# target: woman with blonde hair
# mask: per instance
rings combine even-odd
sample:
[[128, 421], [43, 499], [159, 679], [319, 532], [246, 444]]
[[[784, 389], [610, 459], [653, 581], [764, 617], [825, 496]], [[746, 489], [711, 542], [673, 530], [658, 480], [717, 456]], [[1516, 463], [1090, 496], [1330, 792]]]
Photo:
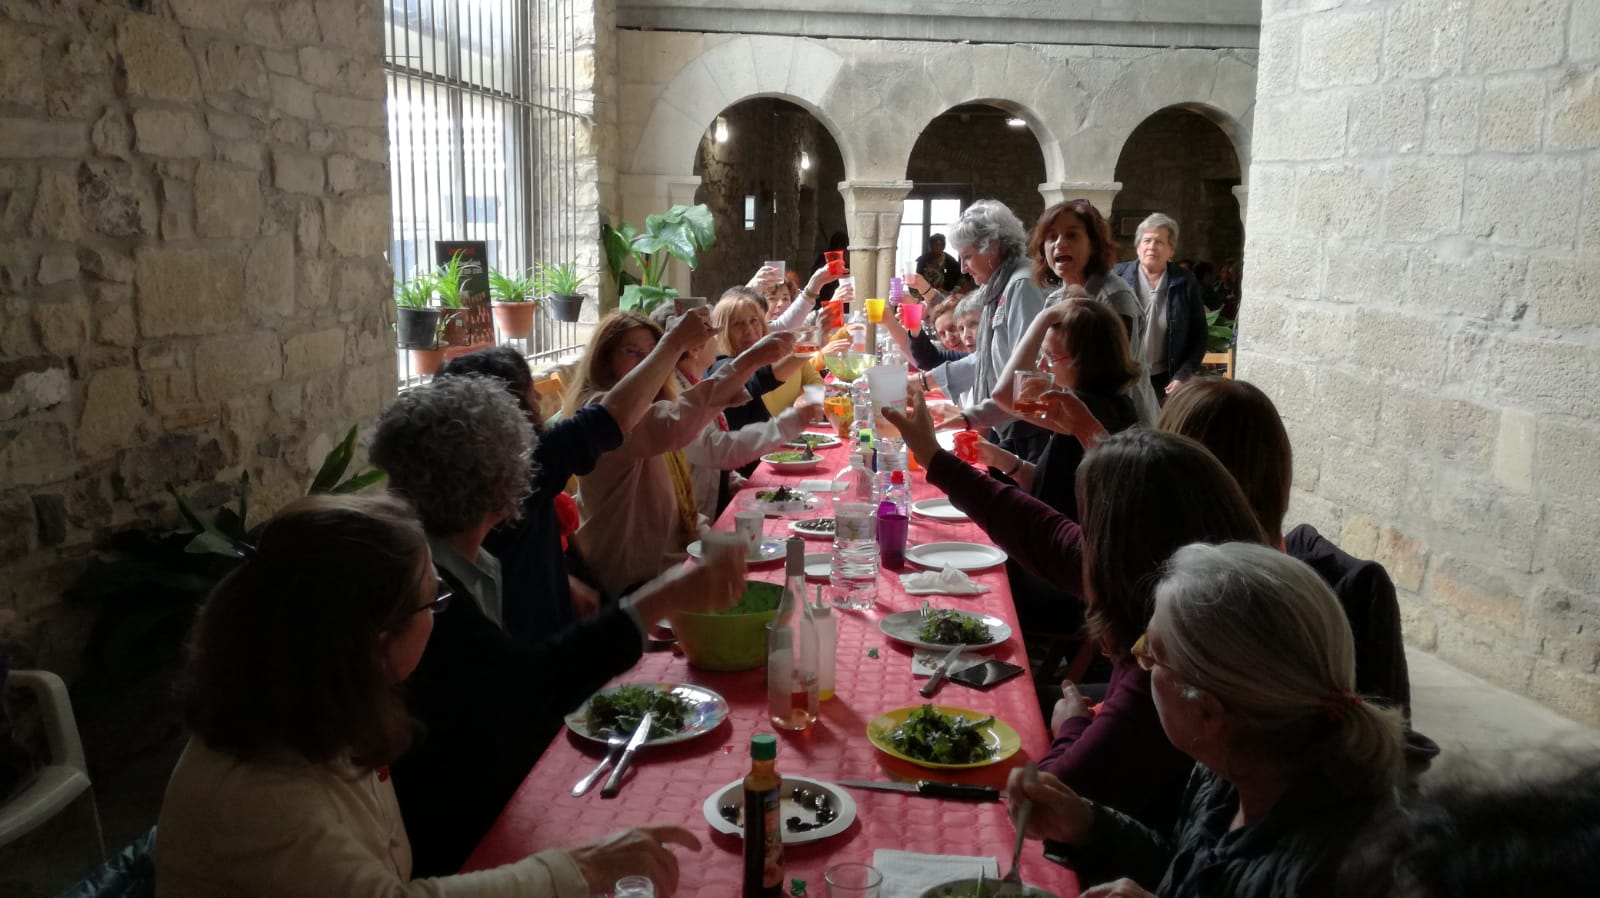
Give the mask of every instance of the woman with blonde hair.
[[[802, 396], [804, 385], [822, 385], [823, 378], [804, 358], [792, 354], [752, 371], [745, 383], [746, 388], [752, 398], [743, 404], [727, 409], [724, 413], [729, 430], [738, 430], [767, 422], [795, 404]], [[717, 358], [709, 370], [715, 373], [770, 334], [764, 312], [751, 288], [739, 286], [727, 290], [712, 309], [712, 325], [718, 332], [716, 343]], [[760, 462], [751, 461], [739, 467], [739, 473], [748, 477]]]
[[1173, 556], [1155, 590], [1154, 612], [1133, 653], [1150, 677], [1162, 728], [1172, 744], [1199, 762], [1185, 795], [1184, 811], [1170, 834], [1157, 833], [1113, 809], [1083, 798], [1047, 774], [1032, 777], [1015, 770], [1007, 789], [1014, 809], [1031, 799], [1027, 834], [1047, 841], [1047, 851], [1065, 860], [1086, 884], [1122, 878], [1082, 893], [1087, 898], [1158, 896], [1226, 895], [1235, 898], [1334, 895], [1337, 870], [1355, 835], [1379, 814], [1392, 808], [1403, 771], [1400, 714], [1369, 704], [1354, 691], [1354, 649], [1342, 610], [1327, 587], [1312, 569], [1264, 545], [1236, 544], [1185, 546]]
[[[575, 535], [585, 557], [593, 560], [605, 591], [619, 596], [684, 559], [687, 544], [697, 538], [701, 524], [690, 466], [682, 451], [722, 410], [745, 399], [744, 385], [759, 366], [787, 358], [792, 353], [786, 340], [761, 340], [722, 370], [680, 394], [675, 376], [664, 380], [656, 400], [617, 449], [599, 458], [592, 472], [579, 478], [579, 502], [584, 520]], [[615, 312], [600, 322], [579, 364], [563, 408], [566, 414], [595, 401], [653, 352], [664, 330], [647, 316], [632, 312]]]

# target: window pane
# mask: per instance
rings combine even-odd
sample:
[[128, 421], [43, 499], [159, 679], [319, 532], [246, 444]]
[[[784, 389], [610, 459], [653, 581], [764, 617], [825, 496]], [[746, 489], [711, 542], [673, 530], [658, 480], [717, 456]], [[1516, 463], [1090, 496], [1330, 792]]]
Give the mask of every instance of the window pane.
[[919, 225], [923, 223], [924, 199], [917, 198], [903, 200], [903, 211], [902, 224], [915, 224]]

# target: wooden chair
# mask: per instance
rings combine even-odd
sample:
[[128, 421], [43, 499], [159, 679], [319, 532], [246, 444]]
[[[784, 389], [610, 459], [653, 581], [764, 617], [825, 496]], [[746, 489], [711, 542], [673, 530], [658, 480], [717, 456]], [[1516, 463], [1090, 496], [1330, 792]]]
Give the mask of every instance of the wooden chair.
[[1208, 367], [1219, 366], [1223, 368], [1222, 376], [1232, 380], [1235, 376], [1236, 347], [1230, 346], [1226, 352], [1212, 353], [1206, 353], [1201, 363]]

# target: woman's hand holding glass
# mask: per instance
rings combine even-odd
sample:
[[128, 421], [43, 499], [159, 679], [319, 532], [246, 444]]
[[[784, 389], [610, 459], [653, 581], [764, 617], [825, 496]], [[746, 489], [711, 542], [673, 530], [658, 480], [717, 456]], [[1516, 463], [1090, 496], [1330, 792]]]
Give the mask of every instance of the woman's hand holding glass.
[[1018, 457], [1008, 451], [980, 437], [974, 444], [974, 453], [978, 462], [983, 465], [1002, 471], [1010, 471], [1017, 465]]
[[901, 438], [918, 463], [926, 468], [940, 448], [935, 433], [935, 424], [924, 399], [920, 394], [913, 397], [912, 410], [908, 413], [892, 408], [884, 408], [881, 413], [899, 432]]
[[662, 340], [671, 348], [683, 352], [694, 350], [716, 336], [717, 332], [711, 322], [709, 307], [699, 307], [688, 311], [684, 314], [670, 319]]
[[764, 294], [769, 290], [783, 282], [783, 274], [777, 268], [770, 266], [763, 266], [756, 273], [745, 285]]
[[1012, 770], [1008, 778], [1005, 796], [1013, 824], [1024, 799], [1031, 800], [1032, 804], [1025, 835], [1029, 838], [1073, 844], [1082, 841], [1088, 834], [1094, 819], [1093, 806], [1051, 774], [1036, 771], [1031, 777], [1023, 766]]
[[676, 825], [648, 825], [616, 832], [597, 841], [568, 850], [590, 891], [597, 893], [608, 892], [614, 882], [625, 876], [636, 875], [646, 876], [655, 884], [658, 895], [667, 898], [676, 892], [679, 876], [678, 860], [666, 846], [676, 844], [698, 852], [702, 845], [691, 831]]
[[1086, 450], [1090, 449], [1108, 434], [1107, 430], [1080, 399], [1072, 392], [1061, 390], [1051, 390], [1042, 395], [1041, 400], [1044, 404], [1044, 410], [1036, 422], [1052, 431], [1077, 438]]
[[[805, 292], [814, 298], [818, 295], [823, 287], [838, 280], [842, 277], [848, 275], [848, 271], [838, 274], [830, 273], [828, 266], [824, 265], [813, 272], [805, 288]], [[838, 290], [834, 296], [837, 298]]]

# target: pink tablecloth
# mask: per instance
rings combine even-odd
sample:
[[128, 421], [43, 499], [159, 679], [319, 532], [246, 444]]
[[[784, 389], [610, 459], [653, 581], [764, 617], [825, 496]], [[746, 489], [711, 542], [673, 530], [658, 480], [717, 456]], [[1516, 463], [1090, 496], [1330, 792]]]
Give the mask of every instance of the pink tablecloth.
[[[699, 740], [641, 752], [617, 799], [601, 799], [598, 787], [582, 798], [571, 798], [570, 787], [597, 762], [601, 751], [567, 732], [552, 743], [463, 868], [471, 871], [513, 861], [539, 849], [574, 845], [641, 822], [674, 822], [688, 826], [707, 844], [699, 855], [682, 854], [682, 896], [735, 896], [741, 888], [740, 840], [711, 831], [700, 810], [707, 795], [746, 774], [750, 736], [774, 730], [766, 716], [764, 670], [725, 675], [693, 669], [677, 653], [650, 653], [617, 683], [665, 681], [695, 683], [719, 691], [732, 707], [728, 721]], [[878, 607], [868, 613], [838, 612], [837, 697], [822, 704], [819, 723], [802, 734], [779, 733], [778, 770], [820, 779], [941, 779], [1002, 785], [1010, 768], [1042, 755], [1050, 739], [1028, 676], [1020, 676], [986, 692], [947, 682], [934, 701], [994, 714], [1019, 732], [1023, 749], [1008, 762], [964, 773], [925, 770], [889, 757], [872, 747], [865, 734], [867, 723], [884, 711], [920, 703], [907, 649], [888, 640], [876, 627], [881, 616], [917, 607], [921, 599], [905, 596], [895, 572], [880, 573]], [[786, 877], [807, 879], [812, 895], [823, 896], [822, 872], [842, 861], [870, 862], [875, 848], [997, 857], [1006, 865], [1014, 833], [1002, 803], [969, 803], [854, 789], [858, 821], [838, 837], [786, 850]], [[932, 596], [935, 606], [968, 608], [996, 615], [1018, 629], [1003, 567], [972, 575], [991, 590], [978, 597]], [[1064, 897], [1078, 894], [1073, 874], [1043, 859], [1039, 843], [1031, 841], [1024, 851], [1025, 878]], [[949, 540], [989, 542], [975, 526], [912, 518], [909, 544]], [[758, 486], [830, 477], [847, 462], [842, 449], [833, 449], [818, 473], [780, 477], [763, 465], [753, 481]], [[1019, 632], [993, 656], [1027, 666]], [[781, 582], [782, 563], [750, 570], [753, 578]], [[913, 494], [918, 499], [940, 494], [914, 473]], [[768, 536], [785, 535], [788, 519], [768, 519]], [[731, 529], [731, 508], [718, 528]], [[827, 543], [808, 541], [820, 552]]]

